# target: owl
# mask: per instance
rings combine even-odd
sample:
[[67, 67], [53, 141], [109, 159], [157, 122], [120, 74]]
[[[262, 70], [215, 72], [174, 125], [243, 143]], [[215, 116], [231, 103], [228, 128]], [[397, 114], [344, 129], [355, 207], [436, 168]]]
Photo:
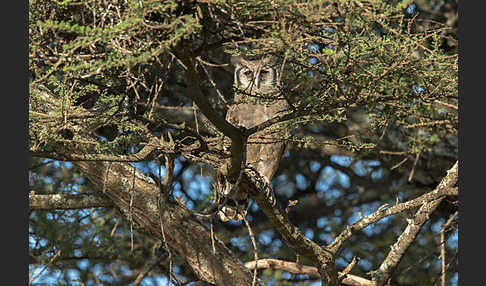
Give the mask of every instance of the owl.
[[[226, 116], [227, 121], [237, 127], [242, 126], [248, 129], [276, 116], [288, 108], [286, 100], [282, 99], [279, 93], [279, 74], [274, 58], [265, 58], [258, 60], [246, 60], [241, 57], [233, 56], [230, 61], [235, 68], [234, 75], [234, 85], [236, 89], [233, 103], [228, 109]], [[283, 134], [271, 130], [267, 128], [248, 137], [246, 163], [260, 174], [269, 184], [279, 165], [280, 160], [284, 152], [285, 145], [282, 139]], [[242, 220], [246, 214], [250, 199], [248, 194], [243, 190], [237, 189], [228, 204], [222, 208], [218, 215], [222, 221], [235, 220]], [[234, 204], [234, 200], [239, 204], [241, 212]]]

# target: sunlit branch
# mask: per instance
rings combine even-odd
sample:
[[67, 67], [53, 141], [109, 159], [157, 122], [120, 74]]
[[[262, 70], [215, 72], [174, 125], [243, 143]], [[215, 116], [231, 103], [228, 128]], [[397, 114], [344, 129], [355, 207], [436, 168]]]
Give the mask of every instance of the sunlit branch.
[[83, 194], [72, 195], [70, 194], [60, 194], [38, 195], [34, 194], [29, 196], [29, 210], [44, 210], [65, 209], [63, 210], [72, 209], [80, 209], [98, 207], [113, 207], [114, 205], [112, 201], [108, 198], [102, 194], [89, 194], [91, 195]]
[[[444, 198], [444, 195], [434, 200], [428, 202], [424, 202], [413, 218], [407, 220], [408, 224], [407, 226], [394, 244], [390, 246], [390, 251], [387, 256], [377, 270], [373, 272], [372, 277], [373, 286], [383, 286], [391, 277], [401, 260], [406, 251], [416, 238], [422, 227], [430, 218], [431, 215], [439, 205]], [[448, 172], [437, 188], [438, 189], [449, 189], [457, 183], [458, 177], [458, 163], [456, 163]]]
[[[453, 186], [453, 184], [449, 185], [444, 185], [442, 182], [436, 189], [417, 198], [403, 203], [397, 204], [388, 208], [381, 208], [375, 212], [367, 216], [355, 223], [349, 226], [340, 234], [336, 238], [329, 246], [329, 248], [333, 253], [337, 253], [345, 241], [351, 237], [353, 233], [363, 229], [367, 226], [380, 220], [388, 216], [402, 212], [409, 209], [414, 208], [446, 196], [449, 195], [458, 195], [458, 188]], [[442, 180], [450, 180], [454, 178], [457, 180], [457, 163], [448, 173], [448, 175]]]
[[[316, 267], [304, 265], [294, 262], [286, 261], [275, 259], [262, 259], [246, 262], [245, 266], [251, 270], [255, 269], [266, 269], [270, 268], [285, 271], [294, 274], [308, 275], [312, 277], [320, 278], [320, 275]], [[367, 279], [358, 276], [345, 273], [339, 271], [339, 275], [346, 275], [341, 282], [346, 285], [359, 286], [366, 286], [371, 285], [371, 281]]]

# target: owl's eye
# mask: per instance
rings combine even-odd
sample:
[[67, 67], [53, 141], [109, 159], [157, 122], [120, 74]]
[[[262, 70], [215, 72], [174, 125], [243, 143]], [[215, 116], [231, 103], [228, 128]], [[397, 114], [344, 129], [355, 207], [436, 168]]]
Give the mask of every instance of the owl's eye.
[[270, 72], [268, 71], [270, 70], [264, 69], [263, 70], [262, 69], [260, 73], [262, 74], [266, 74]]
[[244, 75], [247, 76], [251, 76], [252, 75], [252, 71], [248, 70], [244, 72]]

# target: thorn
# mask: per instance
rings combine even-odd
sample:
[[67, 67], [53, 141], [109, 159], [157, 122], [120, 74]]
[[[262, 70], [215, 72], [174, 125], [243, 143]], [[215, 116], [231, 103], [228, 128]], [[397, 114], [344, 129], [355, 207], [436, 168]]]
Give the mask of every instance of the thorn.
[[299, 201], [297, 200], [291, 200], [287, 202], [289, 203], [288, 204], [286, 208], [285, 207], [285, 212], [287, 215], [291, 207], [293, 207], [298, 204]]
[[174, 146], [174, 144], [175, 146], [174, 141], [170, 132], [167, 133], [168, 137], [170, 146]]
[[383, 210], [383, 208], [390, 206], [388, 205], [390, 204], [386, 203], [384, 204], [377, 209], [377, 212], [379, 212]]

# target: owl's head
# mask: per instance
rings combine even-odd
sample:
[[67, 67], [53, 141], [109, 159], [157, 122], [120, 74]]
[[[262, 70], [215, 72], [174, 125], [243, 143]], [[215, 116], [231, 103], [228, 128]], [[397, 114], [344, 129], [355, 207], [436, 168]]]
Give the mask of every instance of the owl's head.
[[232, 65], [235, 66], [234, 79], [235, 86], [241, 89], [245, 93], [253, 95], [264, 94], [269, 94], [278, 90], [278, 85], [279, 75], [277, 67], [276, 69], [277, 58], [273, 57], [269, 57], [258, 60], [246, 60], [238, 56], [232, 56], [231, 61]]

